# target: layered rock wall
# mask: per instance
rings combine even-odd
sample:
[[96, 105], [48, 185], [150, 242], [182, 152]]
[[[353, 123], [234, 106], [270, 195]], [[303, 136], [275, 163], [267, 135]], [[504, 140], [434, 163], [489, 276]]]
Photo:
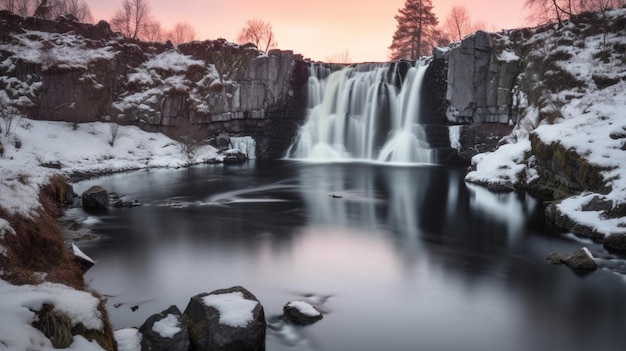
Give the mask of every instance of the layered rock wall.
[[[221, 133], [233, 135], [251, 135], [257, 140], [259, 157], [280, 157], [295, 134], [299, 120], [303, 118], [301, 96], [307, 77], [306, 65], [301, 56], [289, 51], [273, 50], [266, 55], [249, 45], [240, 46], [221, 40], [186, 43], [175, 47], [168, 43], [149, 43], [127, 40], [117, 33], [113, 33], [106, 22], [90, 25], [79, 23], [70, 17], [62, 17], [55, 21], [20, 17], [0, 10], [0, 87], [4, 92], [0, 97], [3, 106], [11, 105], [30, 117], [75, 123], [97, 121], [110, 121], [125, 124], [135, 124], [149, 130], [166, 132], [174, 135], [184, 128], [197, 130], [209, 139]], [[277, 143], [270, 142], [270, 138], [277, 138]]]
[[516, 116], [512, 110], [514, 90], [517, 78], [520, 73], [521, 59], [513, 52], [497, 50], [495, 46], [499, 35], [479, 31], [461, 41], [459, 45], [454, 47], [447, 51], [435, 50], [436, 57], [445, 59], [448, 63], [448, 71], [446, 97], [447, 104], [446, 111], [446, 116], [449, 121], [455, 123], [507, 123], [516, 121]]

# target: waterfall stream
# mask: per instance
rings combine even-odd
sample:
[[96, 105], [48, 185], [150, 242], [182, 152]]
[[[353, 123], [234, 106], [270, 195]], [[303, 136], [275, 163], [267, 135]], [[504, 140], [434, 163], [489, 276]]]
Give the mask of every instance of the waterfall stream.
[[312, 64], [308, 85], [307, 117], [306, 122], [301, 128], [295, 142], [289, 149], [287, 154], [288, 158], [322, 161], [345, 161], [352, 160], [400, 164], [411, 163], [434, 163], [434, 154], [424, 136], [424, 132], [420, 124], [420, 97], [423, 78], [428, 66], [420, 61], [403, 72], [402, 67], [406, 67], [407, 62], [381, 64], [361, 64], [333, 72], [322, 66]]

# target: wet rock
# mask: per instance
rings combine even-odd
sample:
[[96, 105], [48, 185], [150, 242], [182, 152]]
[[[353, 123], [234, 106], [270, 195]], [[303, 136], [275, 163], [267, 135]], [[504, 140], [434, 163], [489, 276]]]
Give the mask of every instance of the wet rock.
[[202, 293], [191, 298], [189, 303], [183, 314], [183, 324], [189, 331], [192, 348], [194, 350], [248, 351], [264, 351], [265, 347], [266, 322], [263, 307], [252, 293], [240, 286], [217, 290], [210, 293]]
[[606, 238], [604, 242], [604, 246], [607, 250], [614, 251], [622, 253], [626, 253], [626, 234], [613, 234], [606, 237]]
[[558, 253], [552, 253], [546, 257], [547, 261], [553, 264], [559, 264], [563, 263], [572, 268], [579, 270], [592, 271], [598, 268], [593, 256], [590, 252], [586, 247], [583, 247], [568, 256]]
[[224, 157], [223, 162], [226, 163], [242, 163], [246, 161], [247, 159], [246, 155], [240, 151], [235, 149], [232, 149], [225, 152], [224, 153]]
[[189, 350], [190, 344], [189, 333], [187, 329], [182, 326], [182, 315], [179, 309], [175, 306], [171, 306], [160, 313], [150, 316], [146, 321], [139, 329], [142, 336], [141, 343], [141, 351], [185, 351]]
[[566, 258], [563, 262], [570, 267], [575, 269], [586, 270], [596, 270], [598, 267], [593, 257], [587, 248], [584, 247], [576, 251]]
[[100, 186], [93, 186], [81, 194], [82, 202], [84, 208], [107, 208], [109, 204], [109, 196], [107, 190]]
[[568, 256], [558, 253], [554, 252], [556, 253], [552, 253], [546, 257], [546, 260], [553, 264], [562, 264], [567, 257]]
[[300, 325], [309, 325], [315, 323], [323, 318], [322, 312], [318, 308], [313, 306], [306, 302], [302, 301], [292, 301], [284, 306], [283, 311], [284, 317], [289, 321], [295, 324]]

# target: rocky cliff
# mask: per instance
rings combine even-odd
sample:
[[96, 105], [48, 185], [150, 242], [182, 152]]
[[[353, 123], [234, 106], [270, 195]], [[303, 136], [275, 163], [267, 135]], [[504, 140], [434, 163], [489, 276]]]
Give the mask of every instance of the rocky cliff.
[[37, 119], [60, 120], [76, 123], [99, 120], [138, 125], [148, 130], [157, 130], [176, 135], [181, 129], [191, 129], [209, 139], [221, 133], [253, 136], [257, 141], [259, 157], [280, 157], [287, 147], [302, 115], [299, 111], [301, 92], [307, 77], [306, 66], [301, 57], [289, 51], [274, 50], [265, 55], [252, 46], [240, 46], [221, 40], [188, 43], [175, 47], [170, 44], [140, 42], [128, 40], [110, 30], [109, 25], [103, 21], [95, 25], [82, 24], [67, 16], [54, 21], [19, 17], [3, 10], [0, 14], [0, 94], [0, 102]]

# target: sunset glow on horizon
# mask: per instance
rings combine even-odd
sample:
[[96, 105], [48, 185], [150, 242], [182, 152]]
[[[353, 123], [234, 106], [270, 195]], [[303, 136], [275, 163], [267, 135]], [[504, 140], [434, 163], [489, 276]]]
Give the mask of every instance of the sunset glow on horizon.
[[[166, 31], [178, 22], [184, 21], [195, 27], [197, 40], [224, 38], [233, 42], [248, 19], [257, 18], [271, 23], [280, 49], [293, 51], [311, 59], [323, 61], [329, 57], [335, 56], [347, 51], [352, 62], [388, 61], [389, 49], [396, 24], [394, 17], [404, 5], [405, 0], [320, 0], [308, 2], [289, 0], [235, 0], [231, 1], [217, 0], [149, 0], [152, 15]], [[510, 29], [526, 26], [527, 11], [523, 6], [525, 0], [511, 0], [507, 1], [495, 0], [432, 0], [434, 11], [442, 25], [453, 6], [466, 6], [472, 21], [480, 21], [486, 24], [488, 30]], [[95, 21], [104, 20], [109, 21], [115, 11], [121, 7], [122, 0], [109, 1], [93, 0], [85, 0], [92, 12]]]

